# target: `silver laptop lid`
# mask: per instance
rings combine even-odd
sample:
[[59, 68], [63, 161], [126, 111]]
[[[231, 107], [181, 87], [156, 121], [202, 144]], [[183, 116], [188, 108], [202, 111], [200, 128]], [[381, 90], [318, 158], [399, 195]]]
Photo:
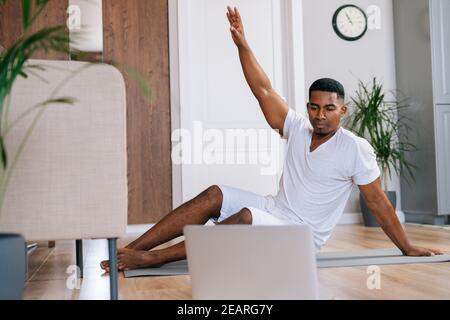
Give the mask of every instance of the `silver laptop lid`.
[[189, 272], [191, 276], [193, 296], [194, 299], [204, 300], [208, 299], [213, 300], [220, 299], [227, 300], [256, 299], [260, 300], [293, 299], [317, 299], [318, 295], [315, 250], [310, 229], [306, 226], [268, 226], [224, 225], [222, 226], [188, 226], [184, 227]]

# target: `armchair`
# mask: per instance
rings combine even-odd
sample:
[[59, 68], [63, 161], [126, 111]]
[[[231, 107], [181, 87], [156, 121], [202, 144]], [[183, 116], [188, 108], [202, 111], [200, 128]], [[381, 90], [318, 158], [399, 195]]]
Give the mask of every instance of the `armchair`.
[[[30, 73], [28, 79], [18, 79], [13, 89], [9, 111], [9, 123], [31, 108], [50, 98], [72, 97], [78, 100], [74, 105], [54, 104], [43, 107], [35, 107], [10, 130], [5, 139], [5, 143], [10, 160], [18, 152], [20, 142], [30, 127], [35, 116], [42, 112], [11, 176], [0, 215], [0, 231], [22, 234], [26, 241], [77, 240], [77, 265], [82, 268], [82, 239], [108, 239], [110, 262], [116, 264], [116, 240], [126, 234], [128, 197], [127, 184], [126, 117], [125, 83], [121, 72], [109, 65], [90, 65], [82, 62], [29, 60], [30, 64], [45, 66], [46, 71], [39, 73], [46, 81]], [[111, 299], [118, 299], [117, 270], [111, 267], [110, 281]]]

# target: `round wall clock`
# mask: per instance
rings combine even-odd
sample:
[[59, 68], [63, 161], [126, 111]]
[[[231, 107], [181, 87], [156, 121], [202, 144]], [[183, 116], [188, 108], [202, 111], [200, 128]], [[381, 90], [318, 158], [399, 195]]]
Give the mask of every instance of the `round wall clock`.
[[364, 11], [360, 8], [354, 5], [344, 5], [339, 7], [334, 14], [332, 22], [333, 28], [339, 37], [345, 40], [350, 41], [354, 41], [359, 39], [363, 37], [367, 30], [367, 17]]

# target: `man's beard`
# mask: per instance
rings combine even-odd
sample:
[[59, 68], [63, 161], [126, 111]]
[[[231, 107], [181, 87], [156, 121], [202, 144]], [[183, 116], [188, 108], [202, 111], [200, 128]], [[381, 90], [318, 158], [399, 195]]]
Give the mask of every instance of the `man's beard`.
[[319, 128], [315, 129], [316, 136], [317, 135], [321, 137], [324, 137], [330, 134], [332, 132], [328, 131], [330, 132], [324, 132], [325, 129], [323, 128]]
[[[329, 128], [315, 128], [314, 133], [321, 138], [328, 137], [326, 136], [332, 135], [336, 133], [338, 129], [334, 130], [327, 130]], [[326, 129], [327, 131], [325, 132]]]

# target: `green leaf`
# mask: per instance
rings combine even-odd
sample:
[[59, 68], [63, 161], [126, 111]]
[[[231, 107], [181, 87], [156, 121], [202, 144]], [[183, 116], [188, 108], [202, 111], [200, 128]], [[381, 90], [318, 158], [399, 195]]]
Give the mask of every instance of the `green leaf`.
[[22, 0], [22, 19], [23, 29], [26, 30], [29, 28], [31, 20], [31, 1], [29, 0]]
[[25, 32], [26, 32], [40, 14], [44, 8], [45, 8], [48, 3], [48, 0], [35, 0], [34, 3], [34, 8], [31, 0], [22, 0], [22, 12], [23, 16], [22, 18], [23, 28]]
[[2, 136], [0, 136], [0, 149], [1, 163], [4, 170], [6, 170], [8, 162], [7, 153], [4, 143], [4, 140]]
[[147, 82], [141, 73], [133, 68], [129, 67], [127, 67], [127, 71], [130, 75], [138, 84], [143, 93], [145, 101], [148, 103], [150, 103], [152, 99], [152, 94]]
[[28, 76], [22, 69], [19, 73], [19, 75], [26, 79], [27, 77], [28, 79]]
[[76, 103], [78, 100], [78, 99], [71, 97], [59, 97], [61, 98], [50, 99], [45, 102], [45, 105], [52, 104], [68, 104], [72, 105]]

